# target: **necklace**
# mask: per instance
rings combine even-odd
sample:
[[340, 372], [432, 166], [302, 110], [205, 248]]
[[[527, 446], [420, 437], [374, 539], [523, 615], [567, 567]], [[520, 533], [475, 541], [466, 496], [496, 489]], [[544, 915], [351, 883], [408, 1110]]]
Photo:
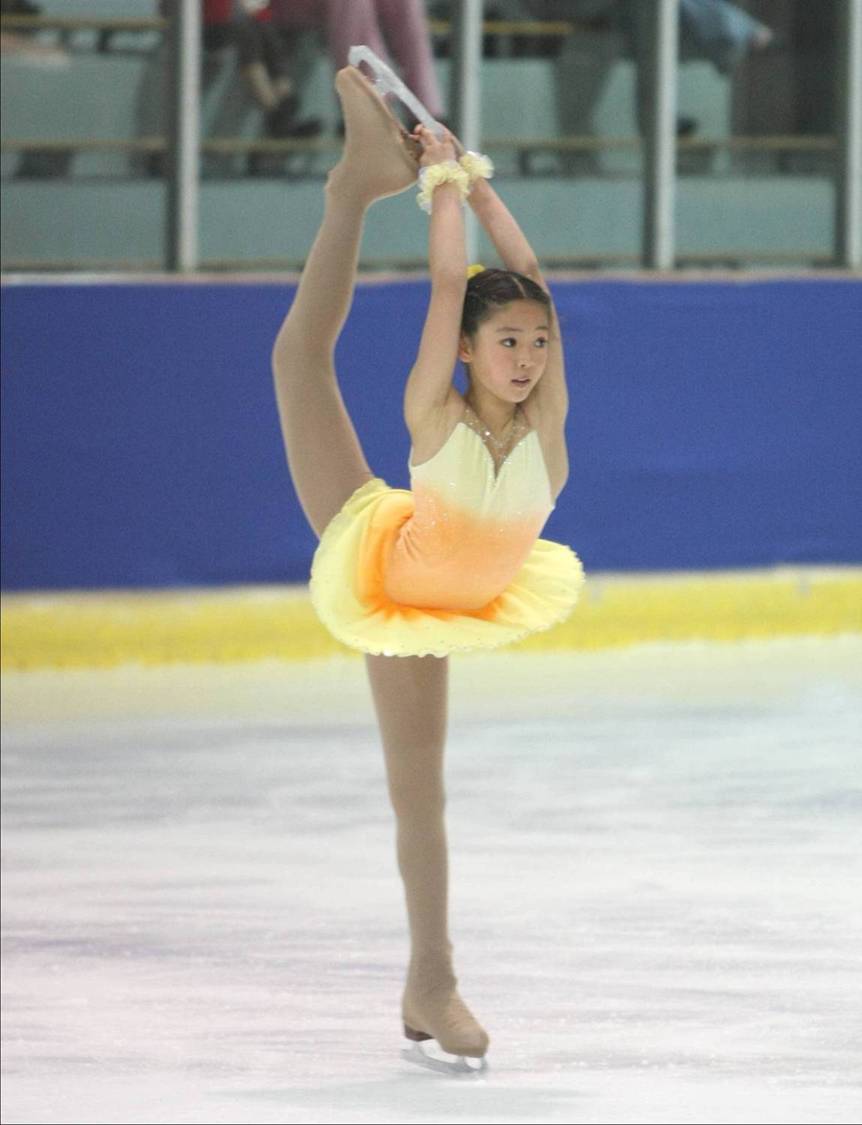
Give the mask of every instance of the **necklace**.
[[515, 425], [520, 413], [520, 404], [516, 405], [512, 417], [504, 428], [503, 435], [498, 439], [468, 402], [468, 408], [479, 425], [477, 431], [484, 440], [490, 442], [499, 454], [504, 451], [515, 430]]

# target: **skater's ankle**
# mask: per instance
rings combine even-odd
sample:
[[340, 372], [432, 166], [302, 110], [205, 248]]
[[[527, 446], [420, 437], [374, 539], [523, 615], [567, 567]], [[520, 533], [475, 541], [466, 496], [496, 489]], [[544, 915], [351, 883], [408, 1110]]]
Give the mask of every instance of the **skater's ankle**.
[[452, 991], [458, 986], [450, 954], [436, 954], [415, 955], [411, 956], [406, 979], [406, 987], [408, 991], [420, 993], [443, 991]]
[[364, 193], [360, 190], [355, 177], [351, 173], [343, 159], [332, 168], [327, 175], [325, 190], [326, 195], [329, 199], [336, 200], [341, 204], [351, 204], [359, 208], [366, 209], [374, 202], [374, 195], [370, 193]]

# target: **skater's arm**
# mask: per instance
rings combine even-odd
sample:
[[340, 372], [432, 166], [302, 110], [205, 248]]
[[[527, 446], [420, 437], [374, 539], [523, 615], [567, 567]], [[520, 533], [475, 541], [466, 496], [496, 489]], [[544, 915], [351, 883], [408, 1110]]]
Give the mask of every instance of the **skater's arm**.
[[516, 220], [488, 180], [476, 179], [468, 198], [471, 208], [496, 249], [506, 269], [516, 271], [534, 279], [545, 288], [537, 257]]
[[[466, 287], [466, 256], [463, 205], [461, 195], [456, 184], [443, 182], [433, 190], [429, 230], [429, 268], [431, 283], [431, 296], [416, 360], [407, 382], [404, 401], [405, 421], [412, 434], [433, 414], [444, 408], [452, 390], [452, 376], [457, 360], [463, 304]], [[424, 155], [433, 154], [423, 166], [445, 159], [446, 146], [432, 148], [429, 142]]]
[[563, 423], [568, 409], [568, 397], [561, 335], [553, 298], [542, 274], [537, 257], [520, 226], [488, 180], [477, 179], [468, 197], [471, 208], [496, 249], [505, 267], [528, 277], [546, 291], [551, 299], [552, 324], [548, 344], [548, 358], [544, 375], [531, 394], [532, 403], [553, 422]]

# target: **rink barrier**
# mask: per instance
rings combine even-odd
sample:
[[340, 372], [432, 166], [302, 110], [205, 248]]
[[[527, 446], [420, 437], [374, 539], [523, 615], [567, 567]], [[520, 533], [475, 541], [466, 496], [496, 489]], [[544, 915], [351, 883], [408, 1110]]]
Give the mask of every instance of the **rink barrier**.
[[[104, 668], [127, 664], [218, 663], [277, 659], [299, 661], [351, 653], [323, 628], [313, 611], [304, 585], [124, 592], [19, 594], [4, 596], [2, 615], [2, 670]], [[589, 575], [581, 601], [565, 623], [510, 647], [509, 651], [591, 650], [655, 642], [731, 642], [781, 636], [862, 633], [862, 568], [797, 568], [764, 571]]]
[[[279, 427], [270, 364], [271, 347], [295, 289], [291, 279], [201, 279], [24, 279], [0, 284], [3, 330], [0, 544], [4, 592], [184, 589], [306, 583], [317, 543], [292, 484]], [[637, 276], [629, 278], [557, 277], [552, 284], [570, 361], [571, 408], [566, 423], [570, 475], [541, 536], [573, 547], [589, 573], [721, 572], [746, 568], [859, 566], [862, 562], [858, 438], [862, 383], [858, 377], [862, 282], [848, 278], [700, 279]], [[394, 487], [408, 487], [410, 436], [403, 419], [403, 380], [413, 364], [429, 297], [428, 280], [362, 279], [336, 355], [345, 400], [372, 471]]]

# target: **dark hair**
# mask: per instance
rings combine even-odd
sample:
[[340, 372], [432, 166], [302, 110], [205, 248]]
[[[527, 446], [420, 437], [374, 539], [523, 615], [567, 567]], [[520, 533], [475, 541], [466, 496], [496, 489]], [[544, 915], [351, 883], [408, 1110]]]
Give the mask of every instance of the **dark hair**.
[[461, 331], [469, 337], [473, 336], [480, 325], [499, 308], [516, 300], [530, 300], [541, 304], [548, 311], [551, 305], [549, 295], [536, 282], [521, 273], [502, 269], [490, 268], [476, 273], [468, 280], [462, 314]]

